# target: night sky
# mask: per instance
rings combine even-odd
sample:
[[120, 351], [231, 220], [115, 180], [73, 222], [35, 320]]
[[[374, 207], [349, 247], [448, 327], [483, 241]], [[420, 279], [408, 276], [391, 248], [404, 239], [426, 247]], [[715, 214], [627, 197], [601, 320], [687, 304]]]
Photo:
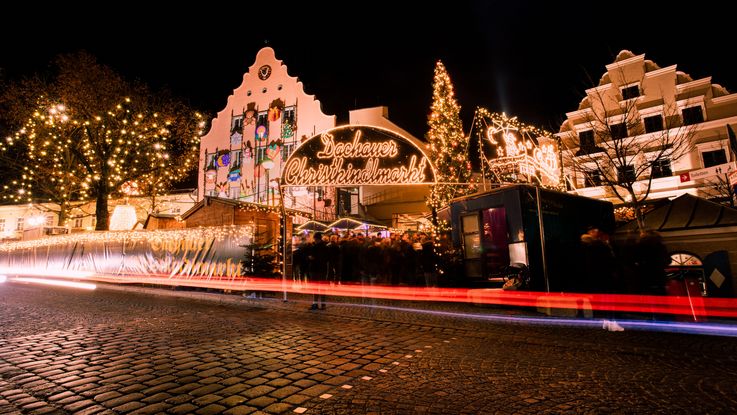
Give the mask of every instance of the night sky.
[[[521, 120], [556, 132], [567, 111], [575, 110], [587, 87], [592, 86], [621, 48], [644, 54], [662, 67], [675, 64], [696, 79], [707, 76], [731, 91], [737, 91], [735, 36], [733, 24], [718, 5], [702, 1], [688, 3], [687, 9], [676, 2], [645, 6], [624, 1], [606, 2], [607, 9], [595, 9], [597, 2], [534, 5], [491, 2], [447, 2], [442, 10], [418, 2], [408, 6], [398, 2], [354, 2], [325, 6], [314, 3], [296, 7], [283, 2], [261, 1], [231, 7], [201, 2], [197, 7], [155, 12], [127, 3], [115, 3], [115, 12], [88, 10], [54, 10], [44, 6], [24, 14], [33, 25], [8, 25], [9, 15], [0, 27], [0, 66], [7, 81], [45, 68], [56, 54], [84, 49], [129, 79], [139, 79], [156, 88], [165, 88], [211, 116], [224, 107], [229, 94], [236, 88], [261, 47], [268, 43], [287, 66], [323, 104], [323, 111], [345, 121], [350, 109], [389, 105], [390, 119], [420, 138], [424, 135], [431, 98], [433, 67], [438, 58], [444, 62], [455, 85], [466, 132], [477, 105], [519, 116]], [[80, 17], [92, 13], [99, 17]], [[333, 14], [340, 18], [321, 17]]]

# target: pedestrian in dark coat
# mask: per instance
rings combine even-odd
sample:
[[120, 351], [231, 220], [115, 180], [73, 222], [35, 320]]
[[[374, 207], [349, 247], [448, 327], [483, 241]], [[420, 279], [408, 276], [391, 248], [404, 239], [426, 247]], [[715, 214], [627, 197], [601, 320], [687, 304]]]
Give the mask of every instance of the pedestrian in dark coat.
[[435, 277], [435, 268], [436, 264], [435, 249], [432, 239], [423, 234], [420, 241], [422, 246], [420, 257], [421, 266], [424, 277], [426, 287], [433, 287], [437, 286], [437, 281]]
[[315, 242], [311, 247], [309, 254], [310, 260], [311, 282], [317, 283], [318, 287], [313, 296], [313, 303], [310, 309], [317, 310], [318, 306], [322, 309], [326, 309], [325, 296], [322, 292], [323, 288], [321, 285], [326, 283], [328, 274], [329, 250], [327, 243], [323, 238], [322, 233], [316, 232], [314, 236]]
[[662, 237], [656, 231], [646, 231], [641, 234], [636, 246], [635, 255], [635, 264], [641, 293], [648, 295], [665, 295], [666, 277], [665, 268], [670, 264], [671, 260], [666, 247], [662, 240]]

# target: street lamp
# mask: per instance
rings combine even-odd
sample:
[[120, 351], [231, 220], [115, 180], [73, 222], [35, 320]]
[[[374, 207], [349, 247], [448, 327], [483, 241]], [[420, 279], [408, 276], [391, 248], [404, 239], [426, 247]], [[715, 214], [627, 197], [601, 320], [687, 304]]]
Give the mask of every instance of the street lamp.
[[269, 171], [274, 167], [274, 163], [269, 157], [265, 157], [261, 163], [261, 164], [265, 170], [266, 174], [266, 183], [265, 187], [266, 193], [266, 204], [269, 205], [269, 190], [270, 192], [269, 183]]

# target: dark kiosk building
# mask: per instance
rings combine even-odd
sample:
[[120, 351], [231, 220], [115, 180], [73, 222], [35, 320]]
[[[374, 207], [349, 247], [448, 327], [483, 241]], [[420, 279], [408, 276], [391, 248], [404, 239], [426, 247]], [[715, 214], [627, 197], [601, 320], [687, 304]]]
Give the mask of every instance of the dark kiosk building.
[[490, 191], [467, 196], [455, 200], [439, 215], [452, 223], [452, 240], [454, 247], [462, 249], [466, 281], [472, 286], [494, 286], [491, 282], [510, 264], [525, 264], [529, 269], [531, 290], [556, 292], [576, 290], [576, 271], [579, 265], [578, 255], [581, 235], [593, 226], [611, 235], [614, 229], [613, 203], [568, 194], [528, 185], [510, 185]]

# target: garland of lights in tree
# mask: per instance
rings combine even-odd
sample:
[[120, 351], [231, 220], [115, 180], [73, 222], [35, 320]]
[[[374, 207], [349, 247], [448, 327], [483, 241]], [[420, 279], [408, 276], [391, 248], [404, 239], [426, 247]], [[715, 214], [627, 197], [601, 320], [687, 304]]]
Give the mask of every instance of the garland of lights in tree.
[[[90, 199], [96, 184], [103, 176], [103, 170], [107, 172], [108, 185], [114, 194], [120, 192], [121, 186], [134, 184], [143, 195], [161, 195], [171, 184], [182, 179], [193, 170], [198, 162], [199, 140], [205, 126], [202, 115], [194, 112], [193, 119], [182, 119], [180, 114], [165, 115], [142, 108], [139, 112], [134, 108], [136, 103], [128, 98], [105, 113], [92, 116], [84, 116], [60, 103], [52, 103], [48, 98], [39, 97], [35, 110], [22, 128], [0, 145], [0, 151], [7, 155], [13, 147], [23, 149], [28, 160], [20, 179], [12, 182], [17, 188], [12, 195], [5, 195], [4, 199], [16, 202], [33, 202], [39, 200], [59, 203], [65, 201], [85, 201]], [[192, 132], [192, 135], [174, 136], [183, 132]], [[197, 123], [190, 127], [187, 123]]]
[[75, 156], [75, 143], [71, 133], [76, 127], [70, 117], [66, 107], [62, 104], [53, 104], [45, 97], [41, 96], [36, 101], [36, 109], [20, 129], [0, 143], [0, 150], [4, 156], [16, 149], [22, 153], [23, 161], [22, 174], [10, 183], [15, 189], [5, 184], [3, 199], [17, 203], [34, 201], [34, 188], [38, 187], [40, 196], [45, 196], [43, 200], [60, 204], [71, 201], [83, 201], [89, 198], [88, 188], [85, 178], [85, 174]]

